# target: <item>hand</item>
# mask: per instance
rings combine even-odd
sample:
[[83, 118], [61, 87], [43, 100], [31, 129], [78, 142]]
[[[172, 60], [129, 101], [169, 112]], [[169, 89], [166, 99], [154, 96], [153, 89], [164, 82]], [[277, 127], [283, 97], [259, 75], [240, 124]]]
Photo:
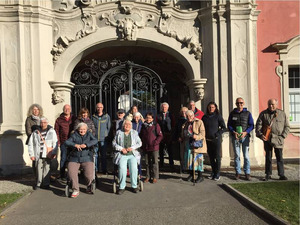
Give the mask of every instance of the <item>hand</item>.
[[76, 147], [78, 151], [82, 151], [81, 146], [82, 145], [76, 144], [75, 145], [75, 149]]
[[31, 160], [34, 161], [37, 159], [34, 157], [30, 157]]
[[123, 154], [127, 154], [127, 150], [125, 148], [121, 150]]
[[264, 141], [268, 141], [267, 138], [263, 135], [262, 134], [261, 139]]
[[126, 152], [130, 152], [134, 149], [130, 148], [125, 149], [128, 151]]
[[53, 154], [52, 157], [54, 159], [58, 156], [55, 154]]
[[238, 133], [234, 131], [233, 133], [234, 133], [236, 139], [239, 139], [239, 134]]
[[244, 138], [247, 134], [247, 132], [242, 132], [241, 137], [239, 138]]
[[83, 149], [87, 147], [85, 144], [81, 144], [80, 146], [82, 150]]
[[52, 147], [48, 147], [47, 149], [47, 153], [51, 152], [53, 149]]
[[194, 134], [193, 137], [193, 139], [197, 140], [197, 135]]

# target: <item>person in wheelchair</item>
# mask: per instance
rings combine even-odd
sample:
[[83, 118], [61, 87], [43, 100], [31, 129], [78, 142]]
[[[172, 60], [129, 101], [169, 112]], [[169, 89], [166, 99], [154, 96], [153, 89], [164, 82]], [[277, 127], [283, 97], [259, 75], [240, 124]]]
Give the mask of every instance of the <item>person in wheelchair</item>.
[[87, 188], [86, 193], [92, 193], [92, 188], [91, 186], [92, 182], [95, 178], [95, 168], [93, 160], [93, 147], [98, 143], [97, 139], [93, 136], [91, 132], [89, 132], [87, 124], [82, 122], [78, 124], [77, 129], [65, 143], [68, 148], [71, 148], [71, 152], [69, 153], [68, 160], [68, 176], [72, 185], [73, 191], [71, 197], [76, 198], [79, 194], [78, 171], [80, 167], [82, 168], [87, 182]]
[[114, 162], [118, 167], [120, 184], [118, 194], [123, 194], [125, 190], [126, 185], [127, 165], [129, 163], [129, 168], [131, 181], [131, 185], [134, 193], [138, 193], [137, 181], [138, 175], [137, 165], [140, 164], [140, 160], [141, 156], [137, 149], [141, 147], [142, 143], [137, 131], [132, 130], [132, 122], [126, 119], [123, 124], [123, 130], [118, 130], [112, 144], [115, 150]]

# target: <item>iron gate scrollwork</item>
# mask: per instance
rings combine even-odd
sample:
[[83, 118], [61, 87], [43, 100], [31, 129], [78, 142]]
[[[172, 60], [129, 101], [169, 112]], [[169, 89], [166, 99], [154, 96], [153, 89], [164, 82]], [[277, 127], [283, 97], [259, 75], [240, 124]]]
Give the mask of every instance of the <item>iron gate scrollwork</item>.
[[95, 105], [99, 102], [103, 102], [106, 112], [114, 118], [118, 109], [121, 108], [128, 112], [132, 105], [137, 105], [140, 111], [143, 115], [147, 112], [157, 113], [163, 93], [164, 84], [158, 74], [149, 68], [139, 65], [129, 61], [123, 62], [116, 60], [109, 62], [99, 62], [94, 59], [90, 61], [86, 61], [84, 67], [76, 69], [71, 78], [71, 82], [75, 83], [75, 87], [72, 91], [71, 99], [73, 112], [77, 114], [81, 107], [86, 107], [93, 113], [95, 110]]

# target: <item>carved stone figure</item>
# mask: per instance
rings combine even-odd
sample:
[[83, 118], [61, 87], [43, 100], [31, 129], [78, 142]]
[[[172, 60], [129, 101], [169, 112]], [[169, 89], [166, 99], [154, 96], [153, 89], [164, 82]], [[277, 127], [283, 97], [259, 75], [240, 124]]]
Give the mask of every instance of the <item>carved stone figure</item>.
[[202, 100], [204, 97], [204, 88], [197, 88], [199, 89], [195, 89], [194, 92], [195, 96], [197, 100]]
[[60, 103], [64, 102], [64, 98], [63, 93], [59, 93], [58, 91], [54, 91], [52, 95], [52, 103], [55, 105], [59, 103]]

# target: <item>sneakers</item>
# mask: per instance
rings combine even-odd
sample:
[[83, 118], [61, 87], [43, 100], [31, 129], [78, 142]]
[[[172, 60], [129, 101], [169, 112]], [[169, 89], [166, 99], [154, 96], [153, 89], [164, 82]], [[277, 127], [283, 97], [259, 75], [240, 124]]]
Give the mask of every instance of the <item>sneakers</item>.
[[250, 174], [245, 174], [245, 178], [247, 181], [251, 181], [251, 177]]
[[77, 198], [79, 194], [79, 191], [75, 191], [77, 190], [73, 191], [73, 194], [72, 192], [71, 198]]
[[195, 182], [198, 183], [205, 181], [204, 180], [203, 176], [198, 176]]
[[157, 183], [157, 179], [155, 177], [152, 182], [153, 184]]
[[87, 194], [93, 194], [92, 187], [92, 185], [88, 185], [86, 191]]
[[270, 175], [266, 175], [264, 179], [263, 177], [263, 181], [267, 181], [272, 178], [271, 177]]
[[125, 192], [125, 189], [119, 189], [118, 194], [121, 195]]
[[220, 176], [218, 175], [214, 177], [213, 180], [215, 181], [219, 181], [220, 180]]
[[284, 176], [280, 176], [279, 180], [288, 180], [288, 178], [287, 177], [283, 175]]
[[236, 180], [239, 180], [240, 178], [240, 174], [236, 174], [235, 177]]
[[212, 172], [211, 175], [207, 177], [207, 178], [211, 180], [214, 179], [214, 174]]
[[139, 191], [139, 189], [137, 188], [133, 188], [133, 193], [138, 193]]

